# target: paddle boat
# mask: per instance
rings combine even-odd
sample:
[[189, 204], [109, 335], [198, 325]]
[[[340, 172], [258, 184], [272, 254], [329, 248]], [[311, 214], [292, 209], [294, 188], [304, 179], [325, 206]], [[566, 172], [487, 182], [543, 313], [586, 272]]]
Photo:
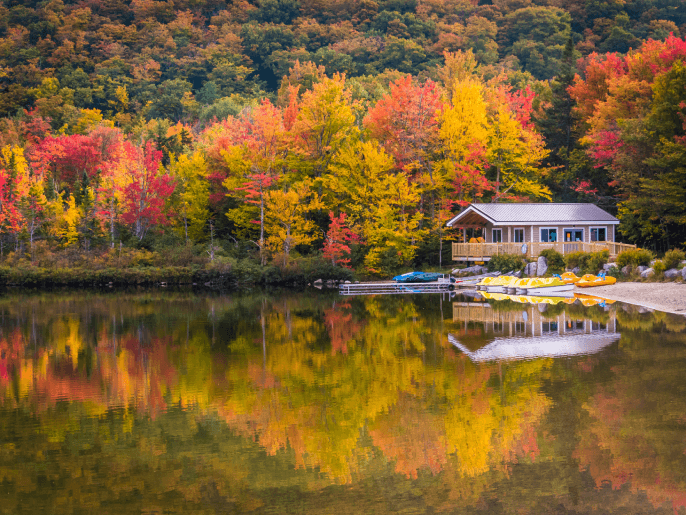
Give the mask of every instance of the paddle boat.
[[589, 277], [585, 276], [575, 284], [578, 286], [583, 288], [590, 287], [606, 285], [611, 285], [616, 283], [616, 278], [612, 277], [606, 277], [605, 273], [601, 272], [598, 276], [591, 276]]
[[567, 296], [530, 296], [526, 297], [529, 303], [534, 305], [543, 304], [555, 305], [561, 303], [572, 304], [577, 300], [572, 293], [568, 293]]
[[567, 293], [574, 289], [574, 284], [568, 284], [558, 278], [553, 277], [551, 278], [535, 278], [529, 281], [522, 287], [517, 289], [516, 293], [519, 295], [538, 296], [559, 296], [565, 294], [561, 296], [567, 296]]
[[574, 272], [566, 272], [560, 275], [558, 274], [554, 274], [554, 277], [556, 277], [568, 284], [571, 283], [575, 283], [582, 279], [581, 278], [575, 275]]
[[485, 285], [486, 291], [493, 293], [507, 293], [508, 287], [511, 283], [513, 284], [518, 278], [514, 276], [504, 275], [494, 279]]
[[584, 307], [590, 307], [595, 305], [599, 305], [602, 307], [613, 304], [617, 301], [613, 300], [607, 299], [604, 298], [585, 294], [575, 293], [575, 298], [579, 300]]
[[507, 288], [507, 293], [512, 295], [516, 294], [518, 290], [522, 290], [528, 286], [529, 282], [534, 280], [536, 278], [524, 278], [522, 279], [518, 279], [510, 283]]
[[495, 293], [481, 292], [481, 296], [482, 295], [484, 299], [497, 301], [510, 300], [510, 296], [506, 294], [500, 293]]

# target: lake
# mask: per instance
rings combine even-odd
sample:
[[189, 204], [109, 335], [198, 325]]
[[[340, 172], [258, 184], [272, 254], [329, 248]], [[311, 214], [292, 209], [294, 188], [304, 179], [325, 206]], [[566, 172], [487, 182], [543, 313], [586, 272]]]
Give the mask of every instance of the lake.
[[609, 304], [593, 299], [533, 303], [435, 294], [361, 297], [343, 297], [334, 291], [230, 293], [225, 295], [166, 290], [134, 292], [5, 293], [0, 299], [0, 513], [128, 513], [384, 514], [441, 513], [573, 514], [590, 513], [686, 513], [686, 318], [617, 303]]

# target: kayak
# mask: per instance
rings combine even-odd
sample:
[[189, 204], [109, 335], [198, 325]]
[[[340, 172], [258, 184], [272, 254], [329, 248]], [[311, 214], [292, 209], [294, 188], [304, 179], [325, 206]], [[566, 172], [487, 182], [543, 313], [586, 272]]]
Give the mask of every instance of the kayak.
[[607, 277], [602, 274], [599, 276], [591, 276], [590, 278], [586, 278], [586, 276], [577, 282], [576, 285], [583, 288], [590, 287], [606, 285], [611, 285], [616, 283], [616, 278], [612, 277]]

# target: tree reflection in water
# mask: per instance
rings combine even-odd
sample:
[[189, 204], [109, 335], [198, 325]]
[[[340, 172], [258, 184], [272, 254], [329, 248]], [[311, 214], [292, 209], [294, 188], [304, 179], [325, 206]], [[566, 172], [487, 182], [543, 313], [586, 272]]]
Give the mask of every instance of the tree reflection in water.
[[[342, 298], [335, 294], [242, 294], [219, 296], [177, 292], [100, 295], [81, 292], [38, 295], [11, 295], [0, 301], [1, 505], [13, 512], [73, 511], [127, 512], [300, 511], [392, 512], [493, 511], [539, 513], [560, 508], [585, 512], [629, 506], [637, 512], [679, 508], [685, 505], [686, 395], [683, 374], [686, 352], [683, 318], [657, 313], [640, 313], [624, 306], [584, 307], [578, 303], [539, 307], [490, 302], [487, 307], [468, 305], [465, 299], [448, 301], [437, 296]], [[595, 354], [474, 360], [475, 352], [508, 339], [601, 334], [620, 338], [594, 350]], [[463, 353], [448, 340], [449, 333], [465, 345]]]

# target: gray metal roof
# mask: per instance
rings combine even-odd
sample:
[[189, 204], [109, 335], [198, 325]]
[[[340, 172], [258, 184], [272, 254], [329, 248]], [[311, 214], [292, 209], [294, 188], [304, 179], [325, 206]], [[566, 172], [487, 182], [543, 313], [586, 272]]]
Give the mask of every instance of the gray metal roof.
[[453, 335], [448, 333], [448, 341], [465, 354], [474, 362], [481, 362], [507, 360], [514, 360], [582, 355], [590, 355], [598, 352], [605, 347], [620, 339], [621, 335], [617, 333], [611, 333], [604, 330], [593, 332], [589, 334], [550, 334], [542, 336], [525, 337], [498, 337], [492, 342], [476, 351], [472, 352]]
[[510, 224], [514, 223], [529, 224], [552, 223], [559, 222], [563, 223], [576, 222], [580, 223], [589, 222], [602, 222], [610, 224], [618, 224], [619, 220], [594, 204], [586, 203], [474, 203], [464, 210], [450, 221], [447, 225], [452, 225], [465, 215], [469, 213], [474, 213], [482, 216], [494, 224]]

